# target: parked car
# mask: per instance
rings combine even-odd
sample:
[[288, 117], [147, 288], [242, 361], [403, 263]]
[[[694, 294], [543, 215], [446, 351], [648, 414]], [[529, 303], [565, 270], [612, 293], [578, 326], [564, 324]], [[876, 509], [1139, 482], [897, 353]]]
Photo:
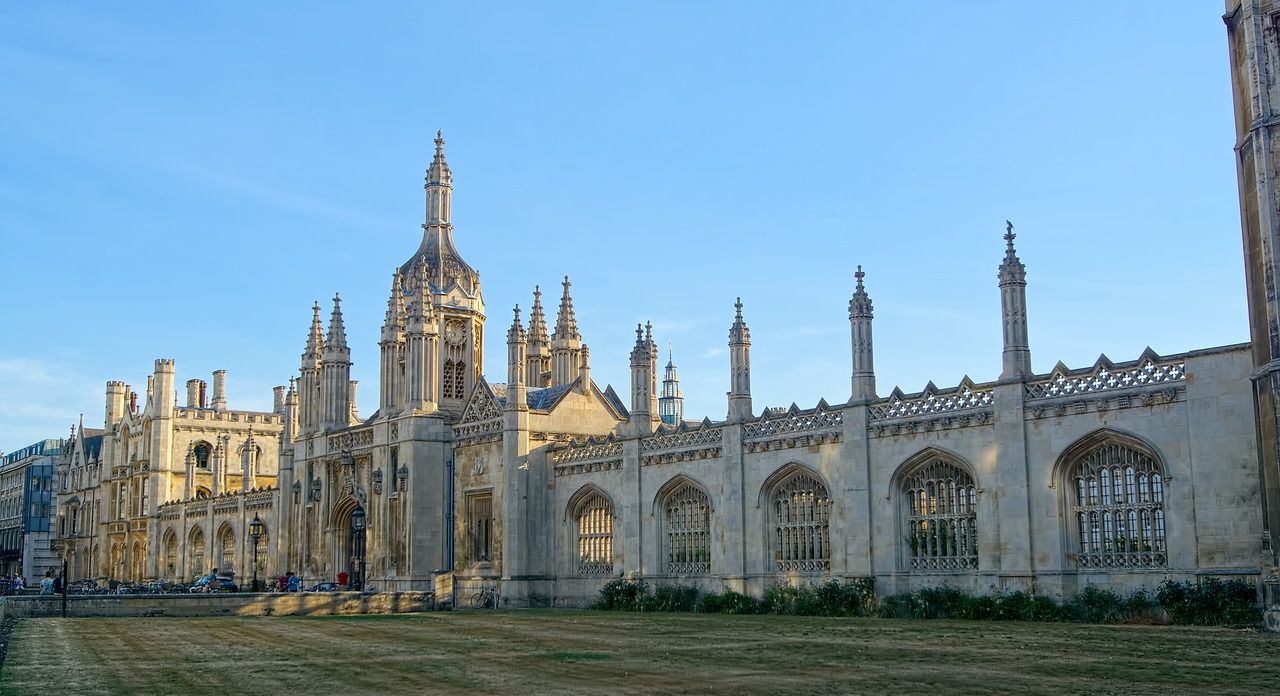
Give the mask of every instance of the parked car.
[[333, 592], [338, 591], [342, 588], [337, 582], [323, 582], [314, 585], [306, 591], [313, 592]]
[[189, 592], [237, 592], [239, 589], [232, 577], [228, 576], [217, 576], [216, 581], [218, 585], [217, 589], [208, 589], [206, 586], [194, 585], [190, 587]]

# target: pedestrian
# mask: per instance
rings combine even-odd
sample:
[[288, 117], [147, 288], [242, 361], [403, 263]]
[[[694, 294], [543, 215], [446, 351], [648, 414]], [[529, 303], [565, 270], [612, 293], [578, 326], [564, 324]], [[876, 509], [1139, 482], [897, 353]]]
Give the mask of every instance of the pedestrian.
[[26, 589], [26, 580], [20, 572], [15, 575], [13, 582], [13, 588], [16, 592], [20, 592]]
[[287, 592], [299, 592], [301, 587], [301, 581], [300, 577], [290, 570], [287, 574]]
[[287, 581], [288, 583], [287, 575], [280, 575], [277, 579], [275, 590], [278, 592], [287, 592]]
[[44, 579], [41, 581], [40, 592], [41, 595], [50, 595], [54, 594], [54, 581], [52, 575], [52, 571], [46, 571]]

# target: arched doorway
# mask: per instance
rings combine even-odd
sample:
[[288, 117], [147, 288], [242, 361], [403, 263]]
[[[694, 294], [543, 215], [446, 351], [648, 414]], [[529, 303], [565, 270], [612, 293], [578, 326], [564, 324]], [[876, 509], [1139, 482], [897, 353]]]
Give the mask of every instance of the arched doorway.
[[172, 529], [166, 531], [162, 545], [162, 558], [161, 565], [159, 569], [161, 576], [167, 580], [174, 581], [178, 580], [178, 545], [176, 535]]
[[353, 589], [359, 589], [366, 574], [365, 557], [366, 511], [354, 498], [348, 497], [335, 506], [331, 529], [334, 546], [334, 566], [336, 574], [335, 580], [341, 583], [345, 579]]

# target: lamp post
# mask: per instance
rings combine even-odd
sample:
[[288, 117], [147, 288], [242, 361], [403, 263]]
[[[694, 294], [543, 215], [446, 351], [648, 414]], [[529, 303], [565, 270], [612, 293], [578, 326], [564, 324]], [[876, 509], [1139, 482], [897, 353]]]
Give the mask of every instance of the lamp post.
[[364, 537], [366, 518], [366, 513], [358, 503], [351, 515], [352, 549], [352, 567], [351, 590], [363, 590]]
[[263, 533], [263, 523], [256, 512], [255, 516], [249, 525], [249, 536], [253, 543], [253, 567], [252, 592], [260, 592], [258, 582], [258, 546]]

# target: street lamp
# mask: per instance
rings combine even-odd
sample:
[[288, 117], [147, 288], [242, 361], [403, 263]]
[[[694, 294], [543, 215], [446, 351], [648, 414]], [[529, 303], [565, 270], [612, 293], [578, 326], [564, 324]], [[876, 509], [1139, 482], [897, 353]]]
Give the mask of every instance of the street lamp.
[[364, 533], [365, 531], [366, 513], [358, 503], [351, 515], [352, 547], [352, 569], [351, 590], [363, 590], [363, 582]]
[[253, 568], [252, 591], [256, 592], [260, 591], [258, 583], [258, 550], [259, 542], [263, 534], [263, 523], [256, 512], [255, 516], [249, 525], [249, 536], [253, 543]]

